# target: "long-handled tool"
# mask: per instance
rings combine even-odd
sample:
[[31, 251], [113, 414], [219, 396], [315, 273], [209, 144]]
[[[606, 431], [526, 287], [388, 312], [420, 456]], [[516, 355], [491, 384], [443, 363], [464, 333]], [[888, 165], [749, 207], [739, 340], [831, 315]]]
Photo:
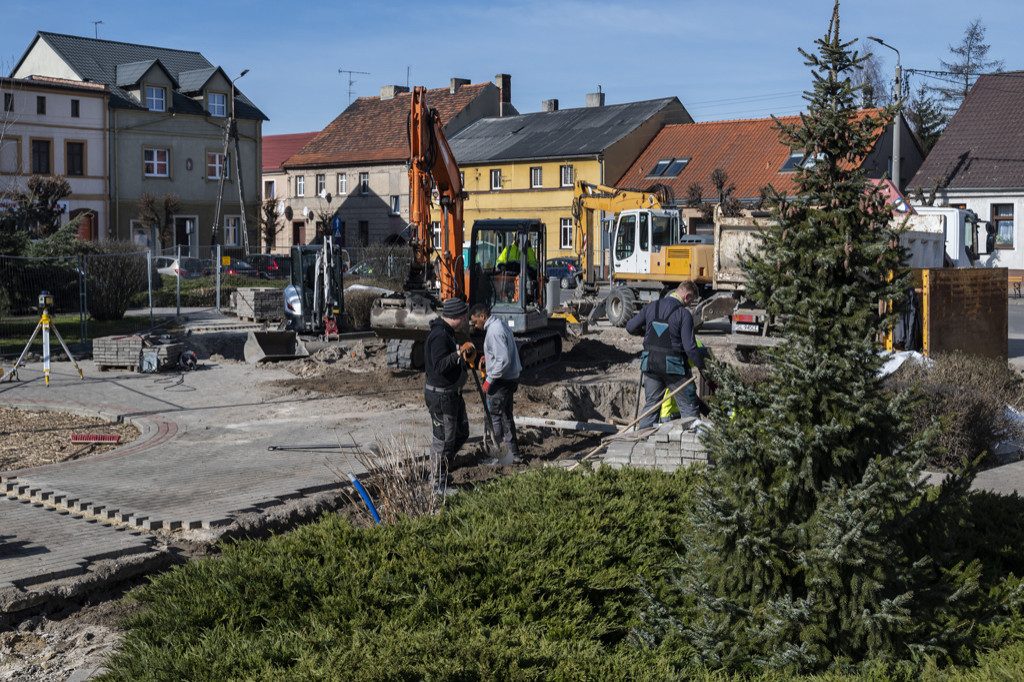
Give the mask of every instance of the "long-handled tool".
[[[469, 366], [469, 373], [473, 376], [476, 387], [482, 401], [485, 418], [484, 437], [484, 446], [493, 454], [497, 453], [498, 449], [498, 445], [496, 437], [493, 430], [493, 425], [491, 419], [491, 415], [486, 395], [482, 388], [477, 370], [473, 366]], [[490, 443], [488, 446], [488, 439]]]
[[[652, 407], [645, 411], [632, 422], [620, 429], [615, 435], [620, 435], [627, 431], [644, 418], [655, 410], [660, 408], [663, 401], [660, 401]], [[607, 444], [607, 440], [603, 440], [600, 444], [585, 455], [569, 469], [571, 471], [578, 467], [581, 463], [588, 460], [602, 450]], [[684, 388], [695, 381], [697, 377], [692, 377], [679, 386], [663, 399], [666, 400], [673, 397]]]

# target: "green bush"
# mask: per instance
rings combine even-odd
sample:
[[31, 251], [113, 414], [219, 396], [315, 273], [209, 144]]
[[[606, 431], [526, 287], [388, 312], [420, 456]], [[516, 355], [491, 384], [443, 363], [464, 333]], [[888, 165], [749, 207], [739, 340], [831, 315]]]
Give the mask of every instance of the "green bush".
[[643, 600], [637, 580], [663, 584], [663, 567], [686, 548], [683, 541], [695, 472], [599, 471], [589, 477], [550, 469], [511, 477], [450, 499], [442, 514], [386, 526], [356, 528], [336, 515], [267, 542], [246, 542], [224, 547], [222, 557], [193, 563], [156, 578], [140, 597], [148, 607], [133, 619], [123, 647], [111, 658], [106, 680], [174, 679], [358, 680], [429, 679], [664, 679], [669, 673], [667, 661], [631, 645], [627, 638]]
[[896, 392], [913, 388], [918, 389], [923, 399], [917, 402], [912, 413], [912, 424], [916, 433], [921, 433], [936, 420], [943, 421], [945, 427], [939, 439], [941, 451], [930, 457], [928, 465], [939, 470], [952, 471], [991, 451], [1001, 440], [1024, 438], [1024, 430], [1004, 411], [1008, 405], [1020, 410], [1024, 393], [1024, 380], [1004, 362], [956, 352], [935, 355], [928, 367], [907, 362], [888, 379], [887, 385]]
[[370, 313], [374, 301], [380, 297], [380, 293], [375, 291], [362, 289], [346, 289], [344, 297], [344, 306], [352, 330], [364, 330], [370, 328]]
[[108, 241], [102, 243], [103, 253], [91, 256], [86, 259], [87, 304], [88, 312], [93, 319], [100, 321], [121, 319], [129, 307], [135, 294], [147, 291], [147, 266], [145, 253], [138, 251], [136, 245], [129, 242]]

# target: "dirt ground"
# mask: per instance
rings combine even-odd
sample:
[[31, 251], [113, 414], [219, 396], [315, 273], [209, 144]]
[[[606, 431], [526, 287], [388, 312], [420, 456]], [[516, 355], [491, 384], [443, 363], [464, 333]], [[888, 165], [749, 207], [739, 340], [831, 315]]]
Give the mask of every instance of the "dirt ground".
[[[515, 401], [516, 415], [578, 421], [630, 421], [636, 412], [639, 341], [618, 328], [600, 327], [577, 342], [565, 342], [561, 364], [524, 374]], [[120, 598], [135, 586], [121, 585], [79, 600], [52, 604], [39, 611], [0, 622], [0, 680], [65, 681], [73, 671], [97, 662], [103, 651], [117, 645], [122, 635], [121, 622], [134, 608]], [[379, 340], [370, 339], [318, 348], [308, 358], [285, 364], [295, 378], [259, 383], [257, 389], [273, 395], [342, 395], [370, 409], [422, 404], [423, 375], [418, 372], [394, 372], [384, 366], [385, 347]], [[70, 444], [70, 433], [120, 433], [122, 444], [138, 437], [133, 426], [65, 413], [34, 413], [0, 408], [0, 472], [101, 453], [116, 446], [104, 444], [85, 450]], [[476, 464], [487, 455], [479, 442], [463, 448], [451, 473], [455, 486], [467, 486], [587, 452], [600, 442], [598, 434], [522, 426], [519, 430], [521, 462], [508, 467], [483, 467]], [[243, 362], [244, 334], [216, 333], [189, 336], [186, 343], [202, 359]], [[481, 402], [472, 381], [467, 385], [466, 398], [470, 421], [483, 418]], [[204, 553], [190, 547], [189, 555]]]

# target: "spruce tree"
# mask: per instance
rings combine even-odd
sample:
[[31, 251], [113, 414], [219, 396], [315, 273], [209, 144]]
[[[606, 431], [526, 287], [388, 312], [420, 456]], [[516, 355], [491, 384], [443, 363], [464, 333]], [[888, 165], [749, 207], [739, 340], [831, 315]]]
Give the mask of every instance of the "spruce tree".
[[704, 439], [712, 462], [694, 517], [695, 535], [684, 561], [682, 582], [691, 610], [669, 616], [703, 665], [738, 670], [757, 668], [803, 671], [852, 666], [867, 660], [908, 661], [921, 654], [949, 652], [962, 642], [960, 603], [975, 590], [977, 566], [950, 570], [929, 556], [949, 556], [944, 523], [967, 490], [967, 477], [956, 477], [935, 496], [928, 496], [918, 477], [935, 435], [912, 436], [908, 419], [911, 397], [886, 394], [879, 378], [878, 338], [893, 320], [879, 309], [879, 302], [896, 298], [907, 284], [898, 230], [890, 228], [891, 208], [858, 167], [883, 128], [892, 122], [896, 109], [887, 107], [880, 117], [857, 117], [858, 90], [848, 77], [862, 59], [839, 39], [839, 5], [836, 1], [827, 36], [817, 41], [816, 55], [801, 51], [813, 73], [813, 90], [807, 93], [808, 108], [798, 125], [779, 125], [781, 138], [812, 162], [797, 171], [798, 197], [774, 196], [773, 220], [764, 231], [764, 247], [745, 262], [750, 295], [781, 321], [784, 344], [768, 352], [769, 378], [746, 386], [735, 373], [721, 373], [722, 389], [711, 408], [715, 427]]

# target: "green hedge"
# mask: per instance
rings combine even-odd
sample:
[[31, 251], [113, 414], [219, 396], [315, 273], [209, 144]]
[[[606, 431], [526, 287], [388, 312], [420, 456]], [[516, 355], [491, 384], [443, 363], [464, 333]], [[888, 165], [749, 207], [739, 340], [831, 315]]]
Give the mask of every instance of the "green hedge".
[[[674, 474], [604, 468], [589, 476], [549, 468], [506, 478], [451, 498], [441, 514], [387, 526], [355, 527], [337, 514], [274, 539], [225, 545], [221, 556], [192, 563], [157, 577], [138, 596], [145, 606], [132, 620], [122, 648], [110, 658], [104, 680], [584, 680], [741, 679], [692, 666], [685, 642], [671, 642], [658, 649], [644, 648], [632, 634], [650, 609], [645, 589], [663, 601], [678, 593], [670, 588], [677, 555], [685, 552], [692, 493], [702, 474], [699, 468]], [[976, 496], [963, 521], [964, 549], [980, 557], [990, 586], [1003, 582], [1006, 572], [1024, 569], [1024, 501], [985, 494]], [[941, 668], [942, 662], [924, 661], [914, 678], [953, 680], [1007, 679], [1024, 664], [1024, 623], [1019, 614], [981, 633], [994, 650], [980, 656], [976, 668]], [[891, 679], [883, 665], [856, 678], [829, 674], [804, 680]], [[783, 680], [781, 674], [744, 679]]]

